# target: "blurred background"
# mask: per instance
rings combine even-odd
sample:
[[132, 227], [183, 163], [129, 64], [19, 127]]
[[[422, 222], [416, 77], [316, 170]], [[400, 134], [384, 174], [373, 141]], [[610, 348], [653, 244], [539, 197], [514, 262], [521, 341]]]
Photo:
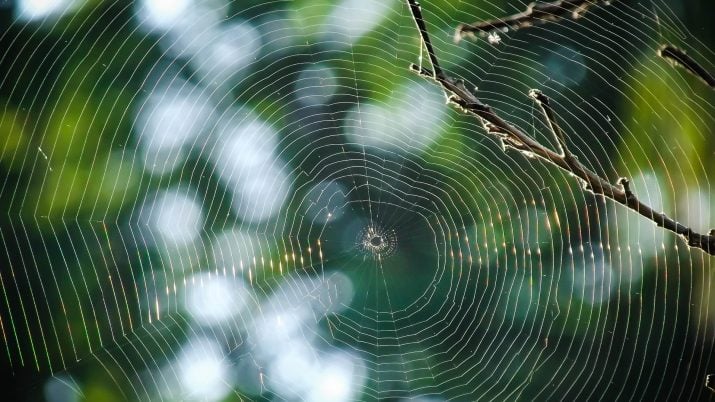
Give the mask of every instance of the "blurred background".
[[[634, 213], [585, 192], [569, 175], [507, 149], [485, 134], [479, 122], [451, 108], [435, 84], [408, 72], [409, 63], [427, 63], [405, 2], [394, 0], [0, 0], [0, 364], [6, 400], [56, 402], [145, 400], [269, 401], [601, 399], [710, 400], [715, 394], [707, 376], [715, 373], [715, 260]], [[619, 176], [631, 177], [635, 193], [646, 203], [703, 233], [714, 227], [712, 176], [715, 166], [715, 94], [705, 84], [656, 56], [659, 45], [671, 42], [715, 72], [715, 4], [708, 0], [613, 0], [611, 5], [590, 8], [583, 18], [453, 43], [456, 24], [502, 17], [527, 8], [523, 0], [424, 0], [421, 5], [443, 67], [476, 88], [480, 98], [541, 142], [551, 144], [542, 115], [526, 94], [536, 87], [552, 98], [574, 153], [593, 170], [614, 183]]]

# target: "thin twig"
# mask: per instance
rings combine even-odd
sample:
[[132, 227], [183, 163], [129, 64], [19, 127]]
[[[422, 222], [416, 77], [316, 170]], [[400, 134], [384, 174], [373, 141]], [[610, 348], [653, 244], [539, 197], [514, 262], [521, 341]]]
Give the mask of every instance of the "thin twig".
[[[420, 5], [416, 2], [409, 2], [410, 9], [416, 23], [420, 32], [420, 38], [428, 38], [427, 28], [423, 18]], [[433, 48], [431, 41], [424, 41], [423, 39], [422, 44], [427, 50], [429, 59], [434, 71], [434, 80], [443, 75], [443, 74]]]
[[673, 232], [684, 238], [689, 246], [701, 249], [711, 255], [715, 255], [715, 229], [711, 230], [707, 235], [696, 233], [692, 229], [677, 222], [663, 213], [656, 212], [649, 206], [640, 201], [630, 188], [630, 181], [626, 178], [620, 178], [615, 185], [590, 170], [571, 154], [566, 143], [566, 137], [557, 122], [556, 116], [548, 98], [541, 91], [533, 90], [529, 93], [540, 105], [549, 123], [553, 135], [559, 147], [560, 153], [546, 147], [520, 129], [503, 119], [488, 105], [480, 101], [476, 95], [466, 87], [463, 81], [448, 76], [440, 67], [427, 30], [419, 5], [416, 0], [406, 0], [420, 33], [421, 40], [428, 52], [434, 71], [414, 64], [410, 66], [412, 71], [428, 79], [434, 80], [447, 93], [449, 103], [459, 107], [463, 112], [478, 117], [488, 133], [497, 137], [501, 142], [504, 149], [513, 148], [527, 156], [535, 158], [557, 167], [580, 180], [584, 189], [623, 205], [654, 222], [658, 226]]
[[551, 22], [556, 22], [568, 18], [577, 19], [583, 16], [591, 6], [602, 4], [610, 4], [611, 0], [560, 0], [556, 1], [543, 3], [533, 3], [529, 4], [526, 10], [507, 17], [468, 24], [460, 24], [457, 28], [455, 35], [455, 41], [458, 42], [467, 35], [473, 37], [477, 34], [485, 35], [491, 32], [511, 29], [516, 30]]
[[[537, 89], [531, 89], [528, 95], [533, 98], [541, 108], [544, 115], [549, 125], [550, 130], [560, 150], [560, 155], [570, 167], [573, 171], [580, 171], [583, 167], [577, 162], [577, 158], [570, 151], [567, 144], [566, 137], [557, 120], [556, 115], [550, 103], [550, 99], [541, 91]], [[583, 175], [577, 175], [578, 177]]]
[[715, 77], [691, 57], [682, 50], [672, 45], [665, 44], [658, 51], [659, 56], [667, 60], [674, 65], [683, 68], [691, 74], [698, 78], [711, 88], [715, 90]]
[[529, 96], [537, 102], [541, 108], [548, 122], [555, 140], [563, 156], [570, 154], [566, 141], [565, 136], [556, 119], [555, 114], [550, 104], [549, 98], [544, 95], [541, 90], [533, 89], [529, 92]]

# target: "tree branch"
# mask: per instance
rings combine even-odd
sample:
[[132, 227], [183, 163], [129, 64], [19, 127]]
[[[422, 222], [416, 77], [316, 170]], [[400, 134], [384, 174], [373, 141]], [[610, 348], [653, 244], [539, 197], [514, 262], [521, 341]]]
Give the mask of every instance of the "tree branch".
[[672, 45], [666, 44], [661, 47], [658, 51], [658, 55], [671, 63], [672, 65], [680, 67], [684, 69], [702, 81], [712, 89], [715, 90], [715, 77], [691, 57], [681, 50]]
[[610, 4], [611, 0], [560, 0], [546, 3], [530, 3], [525, 11], [503, 18], [484, 21], [471, 24], [460, 24], [457, 28], [455, 35], [455, 42], [458, 42], [466, 36], [474, 37], [476, 33], [483, 36], [491, 32], [510, 29], [515, 30], [526, 28], [551, 22], [556, 22], [568, 18], [577, 19], [583, 16], [591, 6], [602, 4]]
[[620, 178], [615, 186], [587, 168], [569, 151], [564, 133], [558, 124], [555, 113], [548, 98], [539, 90], [531, 90], [529, 95], [538, 102], [548, 122], [560, 152], [558, 153], [546, 147], [520, 129], [503, 119], [488, 105], [480, 101], [476, 95], [466, 87], [463, 81], [448, 76], [440, 67], [429, 36], [419, 5], [416, 0], [406, 0], [410, 8], [414, 20], [419, 30], [421, 40], [428, 52], [434, 71], [412, 64], [409, 69], [421, 76], [434, 81], [444, 90], [448, 97], [448, 102], [466, 113], [479, 118], [487, 133], [496, 136], [500, 141], [504, 149], [513, 148], [530, 158], [535, 158], [557, 167], [580, 180], [584, 189], [628, 207], [654, 222], [658, 226], [676, 233], [686, 240], [689, 246], [701, 249], [711, 255], [715, 255], [715, 228], [706, 235], [697, 233], [662, 213], [655, 212], [652, 208], [640, 201], [630, 189], [630, 181], [626, 178]]

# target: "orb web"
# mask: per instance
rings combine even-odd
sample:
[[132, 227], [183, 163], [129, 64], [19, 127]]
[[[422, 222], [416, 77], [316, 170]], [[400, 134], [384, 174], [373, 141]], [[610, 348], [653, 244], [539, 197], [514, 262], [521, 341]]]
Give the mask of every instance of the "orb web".
[[[363, 400], [592, 399], [699, 400], [712, 396], [714, 324], [712, 258], [634, 212], [585, 191], [569, 174], [507, 149], [484, 132], [481, 122], [452, 108], [437, 84], [409, 72], [409, 63], [430, 67], [405, 2], [368, 0], [228, 1], [224, 0], [20, 1], [0, 6], [0, 172], [2, 264], [0, 270], [0, 358], [21, 400]], [[656, 56], [660, 44], [675, 43], [713, 72], [715, 36], [703, 16], [710, 2], [622, 1], [591, 8], [581, 17], [453, 42], [458, 23], [501, 18], [527, 9], [524, 0], [423, 1], [421, 6], [443, 68], [464, 81], [503, 117], [544, 143], [549, 143], [548, 124], [526, 93], [535, 87], [550, 95], [573, 152], [589, 169], [612, 181], [627, 175], [639, 199], [703, 233], [714, 226], [711, 184], [715, 94], [699, 81]]]

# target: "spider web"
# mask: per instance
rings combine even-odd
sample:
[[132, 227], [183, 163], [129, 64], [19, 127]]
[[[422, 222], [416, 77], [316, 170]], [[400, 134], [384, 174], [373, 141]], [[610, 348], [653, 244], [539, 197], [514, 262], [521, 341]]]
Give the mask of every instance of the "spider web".
[[[475, 120], [451, 108], [437, 85], [409, 72], [408, 63], [426, 63], [414, 22], [404, 2], [367, 0], [224, 1], [220, 0], [136, 1], [18, 1], [0, 14], [1, 194], [3, 207], [0, 321], [4, 366], [19, 400], [358, 400], [595, 399], [698, 400], [710, 397], [714, 332], [711, 258], [628, 210], [583, 191], [572, 176], [503, 148]], [[544, 144], [551, 141], [540, 112], [526, 95], [530, 88], [542, 89], [553, 101], [573, 152], [588, 168], [612, 181], [626, 175], [639, 199], [703, 233], [712, 227], [713, 93], [699, 81], [655, 56], [661, 43], [674, 43], [712, 70], [712, 31], [685, 24], [700, 20], [681, 3], [620, 1], [590, 9], [584, 17], [453, 43], [454, 27], [460, 22], [498, 18], [525, 10], [523, 1], [452, 2], [437, 0], [421, 4], [443, 68], [476, 87], [479, 98]]]

